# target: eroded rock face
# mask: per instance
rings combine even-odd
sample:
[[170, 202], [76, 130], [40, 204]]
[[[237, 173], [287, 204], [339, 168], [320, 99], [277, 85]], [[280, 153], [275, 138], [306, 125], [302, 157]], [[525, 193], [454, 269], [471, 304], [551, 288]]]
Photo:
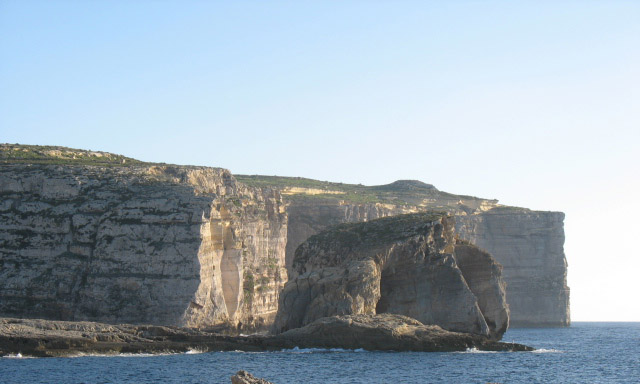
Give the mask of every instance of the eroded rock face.
[[457, 266], [461, 270], [467, 284], [477, 299], [479, 307], [489, 328], [491, 338], [499, 340], [509, 326], [509, 308], [506, 298], [506, 284], [502, 277], [502, 266], [487, 252], [468, 242], [457, 239], [454, 254]]
[[567, 283], [567, 264], [563, 249], [564, 239], [563, 220], [565, 214], [558, 212], [544, 212], [502, 207], [479, 213], [456, 217], [456, 230], [460, 237], [469, 241], [488, 251], [503, 267], [503, 275], [507, 285], [506, 289], [510, 310], [510, 322], [512, 326], [566, 326], [570, 325], [569, 290]]
[[[303, 326], [323, 317], [339, 315], [392, 313], [408, 316], [426, 324], [436, 324], [448, 330], [471, 333], [499, 338], [503, 332], [501, 319], [490, 305], [484, 306], [492, 311], [489, 315], [489, 326], [478, 304], [478, 300], [468, 284], [454, 257], [455, 243], [452, 217], [442, 214], [423, 213], [397, 216], [361, 223], [340, 225], [312, 237], [298, 248], [293, 264], [292, 276], [281, 294], [278, 313], [273, 328], [276, 333]], [[479, 294], [496, 294], [480, 284]], [[503, 282], [495, 282], [489, 286], [500, 286]], [[490, 299], [491, 305], [501, 299]], [[480, 278], [480, 272], [473, 277]], [[500, 276], [488, 276], [496, 279]]]
[[0, 169], [0, 315], [54, 319], [206, 326], [226, 322], [250, 327], [270, 324], [276, 312], [278, 293], [287, 279], [284, 256], [286, 243], [287, 217], [279, 193], [271, 188], [250, 188], [238, 183], [227, 170], [213, 168], [145, 165], [127, 166], [96, 166], [3, 164]]

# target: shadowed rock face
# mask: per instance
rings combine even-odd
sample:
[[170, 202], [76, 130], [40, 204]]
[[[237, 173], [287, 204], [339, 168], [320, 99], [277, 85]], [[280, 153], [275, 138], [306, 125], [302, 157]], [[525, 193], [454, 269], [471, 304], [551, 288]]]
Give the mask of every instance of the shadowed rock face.
[[494, 339], [500, 339], [509, 326], [510, 313], [506, 298], [506, 285], [502, 277], [502, 268], [489, 253], [466, 241], [456, 240], [454, 256], [459, 269], [461, 270], [467, 284], [478, 300], [478, 305], [490, 330], [490, 337]]
[[277, 308], [277, 296], [287, 278], [284, 262], [287, 217], [278, 191], [267, 188], [251, 188], [239, 183], [224, 169], [154, 165], [116, 166], [26, 164], [1, 164], [0, 170], [0, 315], [51, 319], [203, 326], [225, 323], [257, 326], [271, 324]]
[[[444, 214], [422, 213], [383, 218], [365, 223], [343, 224], [312, 237], [300, 246], [293, 263], [293, 275], [281, 294], [279, 308], [273, 328], [276, 333], [300, 327], [324, 317], [337, 315], [391, 313], [405, 315], [427, 324], [436, 324], [448, 330], [465, 332], [500, 338], [508, 323], [508, 314], [504, 300], [503, 282], [499, 278], [499, 268], [491, 268], [494, 262], [487, 253], [477, 264], [493, 273], [481, 274], [470, 262], [467, 269], [471, 276], [478, 295], [496, 295], [500, 297], [483, 299], [483, 308], [490, 310], [487, 321], [478, 303], [478, 298], [468, 284], [454, 257], [455, 245], [452, 218]], [[475, 255], [475, 248], [470, 248], [461, 257], [466, 261]], [[496, 281], [486, 284], [479, 281], [483, 275]], [[505, 307], [501, 312], [492, 305], [502, 302]]]

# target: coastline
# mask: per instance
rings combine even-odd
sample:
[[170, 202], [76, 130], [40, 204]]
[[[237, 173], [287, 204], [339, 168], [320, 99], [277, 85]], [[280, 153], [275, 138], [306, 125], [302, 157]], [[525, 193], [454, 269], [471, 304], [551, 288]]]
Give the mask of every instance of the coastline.
[[[274, 351], [297, 348], [330, 348], [400, 351], [449, 352], [473, 349], [491, 351], [530, 351], [534, 349], [520, 344], [496, 342], [481, 336], [445, 331], [438, 327], [421, 325], [417, 334], [397, 335], [387, 329], [366, 327], [355, 328], [355, 321], [349, 320], [348, 325], [342, 318], [321, 318], [323, 322], [275, 335], [227, 336], [207, 330], [166, 326], [122, 324], [118, 325], [90, 322], [73, 322], [30, 319], [0, 318], [0, 356], [65, 357], [86, 354], [151, 354], [226, 351], [243, 351], [247, 352]], [[354, 328], [362, 339], [349, 338], [345, 333], [354, 333]]]

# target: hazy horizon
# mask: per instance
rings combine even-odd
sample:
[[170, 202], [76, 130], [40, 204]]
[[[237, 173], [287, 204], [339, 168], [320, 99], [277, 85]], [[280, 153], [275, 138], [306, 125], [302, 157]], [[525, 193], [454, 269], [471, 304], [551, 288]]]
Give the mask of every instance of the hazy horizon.
[[634, 218], [640, 215], [640, 34], [640, 3], [628, 1], [506, 2], [317, 2], [138, 2], [0, 1], [0, 142], [63, 146], [117, 153], [144, 161], [222, 167], [234, 173], [301, 177], [354, 184], [381, 185], [401, 179], [417, 179], [446, 192], [499, 200], [501, 204], [564, 212], [572, 321], [640, 321], [635, 274], [640, 268], [640, 255], [631, 241], [635, 237]]

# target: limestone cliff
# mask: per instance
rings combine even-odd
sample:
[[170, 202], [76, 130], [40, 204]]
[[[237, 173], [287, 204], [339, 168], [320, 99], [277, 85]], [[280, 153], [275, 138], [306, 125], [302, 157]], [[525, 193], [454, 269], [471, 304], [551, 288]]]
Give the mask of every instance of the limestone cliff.
[[326, 182], [301, 178], [258, 176], [238, 176], [239, 179], [251, 185], [279, 188], [288, 204], [289, 222], [286, 254], [287, 266], [290, 272], [295, 249], [309, 237], [339, 223], [364, 221], [406, 213], [433, 210], [446, 211], [456, 217], [456, 229], [460, 237], [473, 243], [488, 251], [504, 268], [503, 276], [507, 286], [507, 299], [511, 312], [511, 326], [566, 326], [570, 325], [569, 304], [569, 289], [566, 282], [567, 267], [563, 247], [564, 242], [563, 213], [536, 211], [499, 205], [497, 201], [443, 192], [428, 184], [411, 180], [402, 180], [386, 185], [370, 187], [359, 185]]
[[224, 323], [251, 328], [269, 325], [277, 309], [278, 293], [288, 278], [285, 265], [292, 271], [294, 250], [310, 236], [339, 223], [366, 221], [383, 217], [435, 209], [453, 213], [460, 236], [486, 249], [503, 265], [513, 325], [569, 325], [569, 290], [566, 284], [566, 263], [562, 247], [564, 239], [561, 213], [531, 211], [500, 206], [497, 201], [450, 194], [422, 182], [407, 180], [374, 187], [315, 181], [310, 179], [254, 176], [233, 176], [224, 169], [151, 164], [111, 153], [52, 147], [0, 144], [0, 315], [122, 322], [143, 322], [201, 326]]
[[[279, 308], [273, 330], [280, 332], [303, 326], [323, 317], [339, 315], [392, 313], [408, 316], [426, 324], [436, 324], [448, 330], [478, 334], [500, 339], [508, 325], [508, 313], [504, 299], [504, 284], [500, 277], [500, 271], [487, 253], [476, 253], [469, 245], [457, 255], [453, 219], [445, 214], [419, 213], [384, 218], [361, 223], [339, 225], [310, 238], [297, 249], [294, 260], [292, 276], [281, 294]], [[466, 269], [461, 270], [456, 262], [456, 256], [463, 260]], [[472, 277], [470, 286], [465, 278], [464, 271]], [[502, 311], [495, 307], [498, 302], [503, 305]], [[484, 278], [493, 279], [489, 282], [479, 281]], [[489, 311], [485, 317], [483, 310]], [[479, 296], [483, 304], [479, 305]]]
[[503, 275], [507, 285], [507, 296], [511, 312], [511, 326], [568, 326], [570, 322], [569, 299], [569, 288], [566, 283], [567, 273], [567, 264], [563, 249], [564, 239], [563, 222], [564, 214], [559, 212], [543, 212], [505, 207], [499, 207], [487, 211], [456, 217], [456, 230], [462, 238], [468, 240], [491, 253], [503, 267]]
[[[215, 168], [171, 166], [136, 163], [115, 155], [59, 148], [5, 146], [1, 149], [7, 159], [0, 167], [0, 314], [5, 316], [36, 317], [52, 319], [204, 326], [225, 323], [251, 328], [270, 324], [277, 309], [278, 294], [287, 279], [284, 262], [287, 225], [287, 216], [279, 192], [271, 188], [252, 188], [238, 182], [227, 170]], [[7, 153], [25, 148], [22, 158]]]

